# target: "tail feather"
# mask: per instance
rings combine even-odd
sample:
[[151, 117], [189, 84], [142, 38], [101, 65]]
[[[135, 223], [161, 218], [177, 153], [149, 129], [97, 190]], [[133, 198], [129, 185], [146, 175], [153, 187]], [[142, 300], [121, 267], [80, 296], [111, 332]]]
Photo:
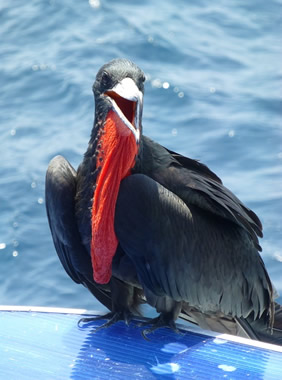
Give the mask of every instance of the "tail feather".
[[258, 340], [282, 346], [282, 305], [275, 303], [274, 306], [274, 321], [272, 329], [266, 324], [262, 318], [252, 321], [247, 320], [247, 322], [256, 335]]
[[253, 320], [250, 315], [247, 319], [241, 318], [234, 318], [231, 316], [227, 316], [221, 313], [203, 313], [196, 309], [191, 307], [186, 304], [183, 305], [182, 311], [179, 316], [183, 320], [196, 325], [206, 330], [210, 330], [215, 332], [229, 334], [242, 337], [274, 344], [282, 346], [282, 305], [275, 303], [274, 308], [274, 321], [273, 328], [270, 328], [267, 321], [267, 317], [263, 315], [260, 319]]

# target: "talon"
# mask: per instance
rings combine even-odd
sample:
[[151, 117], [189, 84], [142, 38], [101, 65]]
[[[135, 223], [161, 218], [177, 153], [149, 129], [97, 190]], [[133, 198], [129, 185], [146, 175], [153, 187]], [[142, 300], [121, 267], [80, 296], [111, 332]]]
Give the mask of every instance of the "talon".
[[169, 319], [167, 315], [165, 314], [160, 314], [160, 316], [156, 318], [154, 318], [148, 321], [139, 323], [139, 326], [150, 325], [151, 325], [151, 327], [143, 330], [141, 334], [144, 339], [149, 341], [149, 339], [147, 335], [150, 334], [156, 330], [164, 327], [169, 328], [175, 332], [175, 333], [183, 335], [183, 334], [176, 326], [174, 320]]
[[96, 321], [101, 320], [112, 318], [113, 314], [114, 313], [110, 312], [105, 315], [101, 316], [89, 317], [84, 317], [80, 319], [79, 320], [77, 324], [79, 328], [82, 328], [81, 323], [85, 323], [85, 324]]
[[78, 321], [78, 327], [81, 328], [81, 323], [89, 323], [94, 321], [103, 320], [109, 320], [102, 325], [95, 328], [94, 332], [96, 332], [104, 328], [107, 328], [119, 321], [123, 320], [128, 327], [132, 318], [132, 314], [130, 312], [126, 311], [120, 311], [118, 312], [110, 312], [105, 315], [101, 316], [92, 317], [82, 318]]
[[141, 333], [142, 337], [147, 341], [151, 341], [150, 340], [147, 335], [148, 334], [152, 332], [150, 329], [144, 329]]

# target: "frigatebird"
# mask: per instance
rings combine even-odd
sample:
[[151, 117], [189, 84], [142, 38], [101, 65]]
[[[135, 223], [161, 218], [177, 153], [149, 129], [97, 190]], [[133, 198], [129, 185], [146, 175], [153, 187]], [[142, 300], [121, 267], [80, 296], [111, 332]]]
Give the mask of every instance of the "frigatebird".
[[282, 344], [282, 308], [274, 300], [274, 289], [260, 254], [261, 249], [258, 238], [262, 236], [262, 225], [257, 215], [240, 201], [209, 168], [198, 161], [185, 157], [162, 146], [142, 134], [142, 115], [145, 75], [137, 65], [127, 59], [115, 59], [103, 66], [98, 72], [93, 87], [95, 102], [95, 117], [88, 147], [77, 172], [65, 158], [57, 156], [50, 161], [46, 176], [46, 206], [49, 223], [55, 247], [61, 263], [72, 280], [87, 287], [94, 296], [111, 311], [105, 317], [108, 321], [102, 327], [107, 327], [121, 319], [129, 323], [132, 316], [140, 311], [140, 305], [146, 302], [155, 308], [160, 316], [150, 321], [151, 327], [144, 331], [144, 336], [162, 326], [169, 326], [176, 330], [175, 321], [179, 316], [202, 327]]

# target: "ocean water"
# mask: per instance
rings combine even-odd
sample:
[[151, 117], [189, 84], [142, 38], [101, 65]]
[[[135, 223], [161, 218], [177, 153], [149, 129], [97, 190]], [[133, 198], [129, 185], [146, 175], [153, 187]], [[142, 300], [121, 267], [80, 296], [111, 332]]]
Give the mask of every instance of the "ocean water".
[[86, 149], [93, 121], [93, 100], [91, 88], [97, 71], [101, 65], [115, 57], [126, 57], [134, 61], [145, 71], [147, 78], [143, 117], [144, 133], [167, 147], [193, 158], [199, 159], [219, 175], [226, 186], [259, 215], [264, 225], [264, 237], [261, 241], [263, 258], [278, 292], [282, 293], [282, 96], [282, 0], [276, 0], [247, 2], [243, 0], [218, 1], [214, 3], [207, 0], [189, 1], [145, 1], [140, 2], [105, 0], [55, 0], [5, 1], [0, 2], [0, 31], [1, 49], [0, 72], [0, 121], [1, 140], [0, 161], [0, 304], [53, 306], [64, 307], [100, 308], [98, 302], [81, 286], [74, 284], [65, 273], [55, 253], [45, 213], [44, 181], [47, 164], [54, 155], [63, 154], [76, 168]]

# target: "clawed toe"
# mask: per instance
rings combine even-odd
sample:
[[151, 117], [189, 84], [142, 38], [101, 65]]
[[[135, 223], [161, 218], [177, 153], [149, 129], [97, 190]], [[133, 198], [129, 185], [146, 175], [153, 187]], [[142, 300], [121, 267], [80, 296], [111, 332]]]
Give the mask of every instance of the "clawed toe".
[[78, 322], [78, 327], [82, 328], [82, 324], [87, 324], [94, 321], [103, 320], [108, 320], [107, 322], [95, 328], [94, 332], [96, 332], [104, 328], [107, 328], [119, 321], [123, 320], [126, 324], [128, 326], [132, 318], [132, 314], [130, 312], [126, 311], [122, 311], [118, 312], [112, 312], [105, 314], [107, 315], [93, 317], [81, 318]]
[[[83, 326], [83, 324], [87, 324], [93, 322], [101, 320], [108, 320], [100, 326], [96, 327], [93, 331], [96, 332], [102, 329], [107, 328], [119, 321], [123, 321], [126, 323], [127, 327], [131, 321], [133, 316], [131, 312], [127, 311], [118, 311], [116, 312], [110, 312], [103, 316], [87, 317], [82, 318], [78, 321], [78, 325], [81, 329]], [[138, 322], [137, 326], [151, 326], [146, 328], [141, 332], [142, 336], [145, 340], [149, 340], [148, 335], [152, 333], [157, 329], [165, 327], [169, 328], [178, 334], [182, 334], [180, 330], [176, 326], [174, 321], [169, 314], [161, 314], [157, 317], [143, 322]]]
[[158, 317], [152, 319], [146, 322], [142, 322], [138, 325], [140, 326], [149, 325], [147, 324], [151, 325], [151, 327], [143, 330], [141, 334], [142, 334], [142, 336], [145, 340], [149, 340], [148, 335], [152, 333], [156, 330], [160, 328], [165, 327], [172, 329], [175, 333], [179, 334], [183, 334], [182, 333], [176, 326], [174, 320], [168, 320], [162, 314]]
[[87, 324], [96, 321], [100, 320], [111, 319], [113, 315], [113, 313], [111, 312], [104, 315], [92, 317], [86, 317], [79, 319], [78, 323], [77, 323], [80, 328], [82, 327], [82, 324]]

